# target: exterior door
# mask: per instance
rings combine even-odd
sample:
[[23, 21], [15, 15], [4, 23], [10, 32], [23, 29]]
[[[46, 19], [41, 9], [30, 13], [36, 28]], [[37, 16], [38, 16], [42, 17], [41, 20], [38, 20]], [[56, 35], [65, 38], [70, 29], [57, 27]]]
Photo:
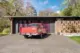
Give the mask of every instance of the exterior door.
[[18, 22], [16, 20], [16, 24], [14, 25], [16, 25], [15, 30], [16, 28], [15, 33], [18, 33]]
[[55, 21], [54, 20], [50, 20], [50, 33], [55, 33]]

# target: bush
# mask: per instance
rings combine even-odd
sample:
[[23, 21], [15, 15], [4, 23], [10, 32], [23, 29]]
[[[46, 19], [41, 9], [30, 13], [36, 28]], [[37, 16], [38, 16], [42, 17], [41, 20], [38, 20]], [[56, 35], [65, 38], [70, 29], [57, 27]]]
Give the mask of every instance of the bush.
[[0, 31], [1, 33], [4, 29], [5, 28], [10, 28], [10, 24], [9, 20], [4, 19], [0, 19]]
[[5, 34], [9, 34], [10, 32], [10, 28], [5, 28], [2, 33]]

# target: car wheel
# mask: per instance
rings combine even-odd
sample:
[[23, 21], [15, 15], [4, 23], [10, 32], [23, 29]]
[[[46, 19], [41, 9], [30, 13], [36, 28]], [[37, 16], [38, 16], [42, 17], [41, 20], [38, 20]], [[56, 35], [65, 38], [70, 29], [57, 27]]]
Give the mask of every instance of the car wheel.
[[29, 38], [28, 35], [24, 35], [24, 38]]
[[42, 33], [40, 36], [41, 40], [43, 37]]

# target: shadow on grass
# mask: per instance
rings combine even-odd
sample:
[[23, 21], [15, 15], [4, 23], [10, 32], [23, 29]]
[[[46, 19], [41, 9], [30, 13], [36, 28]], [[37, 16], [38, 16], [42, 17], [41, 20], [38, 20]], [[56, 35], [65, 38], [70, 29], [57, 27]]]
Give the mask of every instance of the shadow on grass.
[[29, 37], [25, 35], [24, 34], [24, 38], [29, 39], [43, 39], [47, 38], [52, 34], [45, 34], [44, 36], [43, 34], [41, 38], [40, 35]]

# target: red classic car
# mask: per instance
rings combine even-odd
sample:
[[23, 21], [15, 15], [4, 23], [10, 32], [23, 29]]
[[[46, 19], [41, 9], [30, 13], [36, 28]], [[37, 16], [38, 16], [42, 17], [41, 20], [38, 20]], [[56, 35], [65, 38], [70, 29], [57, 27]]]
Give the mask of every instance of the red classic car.
[[43, 23], [30, 23], [29, 25], [28, 23], [26, 27], [21, 27], [20, 30], [20, 34], [28, 37], [36, 36], [40, 36], [42, 38], [44, 34], [47, 34], [47, 30], [46, 29], [42, 24]]

